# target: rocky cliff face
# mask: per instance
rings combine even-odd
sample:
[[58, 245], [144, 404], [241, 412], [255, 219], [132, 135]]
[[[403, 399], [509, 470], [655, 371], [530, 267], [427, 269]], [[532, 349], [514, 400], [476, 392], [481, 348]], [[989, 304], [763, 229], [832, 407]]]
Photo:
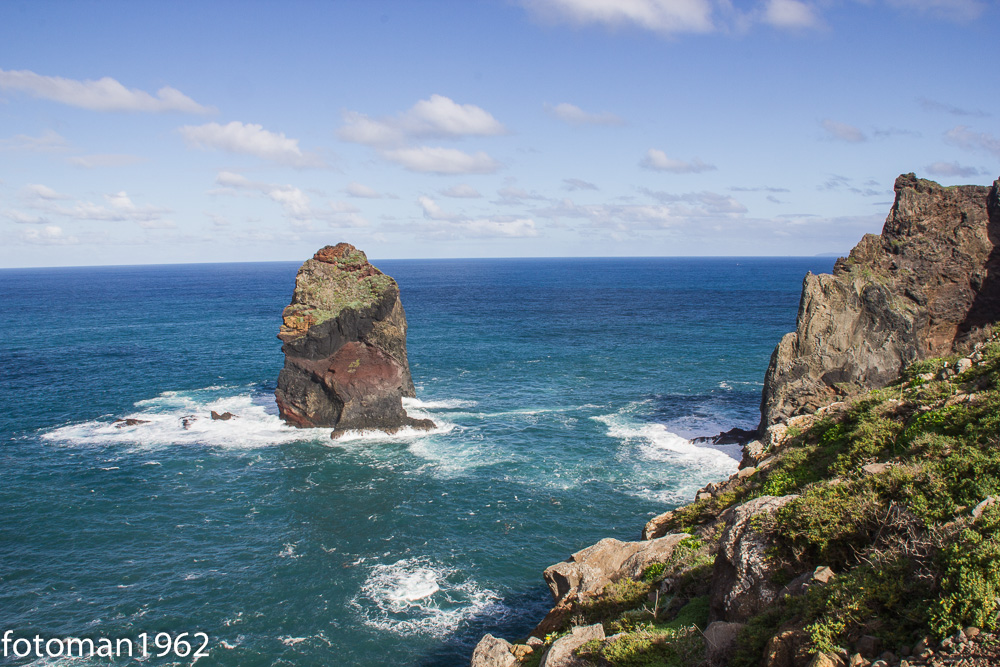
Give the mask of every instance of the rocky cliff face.
[[281, 416], [290, 424], [302, 427], [334, 427], [334, 437], [348, 429], [377, 429], [391, 432], [405, 426], [432, 428], [433, 422], [409, 418], [402, 406], [401, 397], [415, 395], [406, 352], [407, 323], [396, 282], [369, 263], [364, 253], [348, 243], [323, 247], [300, 267], [291, 304], [284, 309], [283, 322], [278, 337], [282, 340], [286, 363], [279, 375], [276, 398]]
[[761, 408], [761, 429], [794, 415], [806, 413], [866, 389], [883, 387], [913, 361], [957, 352], [983, 337], [983, 327], [1000, 318], [1000, 206], [997, 181], [993, 186], [946, 187], [908, 174], [897, 177], [895, 202], [880, 235], [866, 235], [847, 257], [837, 261], [832, 275], [806, 275], [794, 333], [786, 334], [775, 349], [766, 375]]

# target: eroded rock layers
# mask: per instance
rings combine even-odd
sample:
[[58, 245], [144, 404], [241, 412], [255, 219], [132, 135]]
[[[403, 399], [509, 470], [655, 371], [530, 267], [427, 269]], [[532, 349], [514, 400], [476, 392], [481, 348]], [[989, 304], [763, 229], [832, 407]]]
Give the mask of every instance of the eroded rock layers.
[[285, 421], [298, 427], [334, 427], [334, 437], [349, 429], [375, 429], [393, 432], [402, 427], [433, 428], [431, 421], [408, 418], [402, 404], [402, 396], [413, 397], [415, 393], [407, 359], [406, 342], [407, 324], [396, 281], [369, 263], [364, 253], [347, 243], [323, 247], [299, 269], [291, 304], [284, 309], [283, 322], [278, 337], [282, 340], [286, 363], [279, 375], [276, 398], [280, 413]]
[[895, 201], [880, 235], [866, 235], [847, 258], [838, 259], [832, 275], [806, 275], [794, 333], [785, 334], [773, 353], [766, 376], [761, 408], [761, 429], [867, 389], [880, 388], [898, 377], [903, 368], [917, 360], [958, 352], [984, 337], [984, 327], [1000, 318], [1000, 204], [997, 181], [991, 186], [944, 187], [910, 173], [895, 179]]

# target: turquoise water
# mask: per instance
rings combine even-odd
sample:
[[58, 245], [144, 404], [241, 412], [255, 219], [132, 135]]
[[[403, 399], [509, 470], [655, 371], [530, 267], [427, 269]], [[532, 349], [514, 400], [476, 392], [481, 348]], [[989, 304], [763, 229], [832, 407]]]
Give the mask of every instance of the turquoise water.
[[[411, 414], [432, 417], [440, 427], [430, 434], [366, 435], [331, 441], [324, 430], [295, 430], [279, 422], [272, 396], [282, 359], [276, 334], [298, 265], [288, 263], [0, 270], [0, 392], [0, 469], [0, 628], [17, 636], [119, 638], [159, 632], [206, 632], [208, 656], [197, 665], [466, 665], [474, 642], [486, 631], [511, 638], [525, 636], [551, 605], [541, 570], [605, 536], [634, 540], [647, 518], [690, 499], [696, 489], [737, 469], [732, 448], [695, 447], [686, 438], [756, 424], [762, 373], [779, 336], [793, 327], [803, 274], [831, 270], [833, 259], [724, 259], [402, 260], [374, 262], [399, 282], [410, 326], [408, 347], [419, 398], [406, 404]], [[130, 664], [126, 661], [23, 658], [9, 664]], [[141, 663], [191, 665], [193, 658], [152, 658]], [[112, 422], [129, 416], [149, 422], [120, 429]], [[232, 421], [209, 420], [210, 409], [239, 415]]]

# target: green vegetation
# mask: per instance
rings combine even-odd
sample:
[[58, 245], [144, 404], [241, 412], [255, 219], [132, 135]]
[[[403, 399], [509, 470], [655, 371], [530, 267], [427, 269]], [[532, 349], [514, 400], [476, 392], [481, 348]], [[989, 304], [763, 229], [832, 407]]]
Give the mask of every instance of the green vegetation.
[[304, 264], [296, 279], [296, 286], [291, 305], [285, 308], [283, 315], [285, 326], [295, 330], [304, 331], [311, 327], [336, 317], [345, 309], [362, 310], [376, 304], [395, 283], [392, 278], [379, 272], [368, 264], [363, 253], [356, 251], [336, 260], [335, 264], [310, 260]]
[[618, 582], [604, 595], [581, 605], [574, 622], [602, 622], [607, 633], [622, 633], [614, 640], [587, 644], [580, 654], [598, 665], [696, 665], [704, 649], [696, 628], [704, 628], [708, 615], [708, 591], [721, 525], [720, 514], [730, 507], [756, 497], [798, 495], [774, 512], [755, 517], [752, 526], [770, 537], [768, 560], [773, 584], [783, 587], [801, 574], [826, 565], [836, 574], [827, 584], [811, 584], [802, 594], [782, 596], [743, 627], [731, 666], [758, 666], [769, 641], [778, 633], [791, 633], [810, 653], [850, 647], [863, 635], [877, 636], [890, 650], [912, 644], [920, 636], [944, 637], [970, 625], [993, 631], [1000, 620], [1000, 342], [995, 335], [958, 374], [955, 357], [922, 361], [909, 367], [894, 385], [859, 396], [841, 409], [796, 421], [775, 444], [755, 473], [724, 482], [712, 496], [673, 511], [668, 529], [692, 535], [678, 544], [668, 561], [646, 567], [640, 581]]

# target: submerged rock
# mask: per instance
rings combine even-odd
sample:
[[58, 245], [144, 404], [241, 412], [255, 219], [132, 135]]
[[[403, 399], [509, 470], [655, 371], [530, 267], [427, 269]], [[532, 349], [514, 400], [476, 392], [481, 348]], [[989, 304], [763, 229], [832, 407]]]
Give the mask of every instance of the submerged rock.
[[364, 253], [347, 243], [323, 247], [300, 267], [291, 304], [284, 309], [283, 322], [279, 334], [285, 359], [275, 394], [280, 414], [287, 423], [301, 427], [334, 427], [334, 437], [348, 429], [375, 429], [393, 432], [403, 427], [433, 428], [433, 421], [408, 418], [401, 401], [403, 396], [413, 397], [415, 392], [407, 360], [406, 343], [407, 323], [396, 282], [369, 263]]
[[1000, 213], [999, 180], [991, 186], [944, 187], [909, 173], [895, 179], [896, 199], [880, 235], [866, 235], [847, 257], [837, 260], [832, 274], [805, 276], [795, 332], [784, 335], [774, 352], [766, 375], [761, 407], [761, 430], [794, 415], [811, 412], [842, 397], [883, 386], [896, 379], [905, 367], [917, 360], [956, 353], [983, 337], [984, 327], [1000, 318]]

